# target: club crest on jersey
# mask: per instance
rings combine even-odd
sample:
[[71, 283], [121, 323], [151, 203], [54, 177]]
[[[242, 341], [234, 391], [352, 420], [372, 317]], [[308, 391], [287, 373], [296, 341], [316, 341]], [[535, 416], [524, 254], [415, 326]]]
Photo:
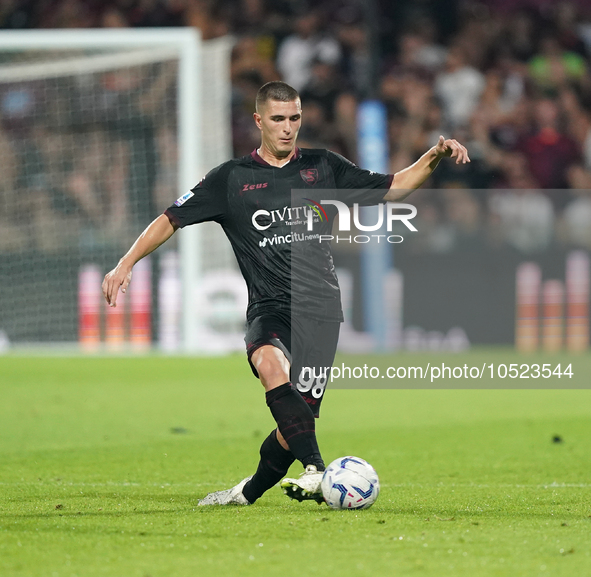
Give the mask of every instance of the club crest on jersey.
[[187, 200], [191, 198], [195, 194], [191, 191], [189, 191], [175, 201], [174, 204], [178, 207], [179, 207], [184, 204]]
[[304, 181], [305, 182], [310, 185], [313, 185], [317, 183], [319, 176], [318, 169], [309, 169], [301, 170], [300, 173], [301, 176]]

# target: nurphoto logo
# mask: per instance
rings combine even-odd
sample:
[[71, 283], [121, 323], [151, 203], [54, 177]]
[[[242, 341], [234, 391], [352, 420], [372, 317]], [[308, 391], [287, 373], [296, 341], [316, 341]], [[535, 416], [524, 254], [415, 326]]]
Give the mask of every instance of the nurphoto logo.
[[[386, 212], [386, 226], [387, 232], [392, 232], [393, 221], [401, 221], [410, 231], [417, 232], [416, 227], [409, 221], [417, 215], [417, 208], [410, 204], [389, 202], [385, 204], [386, 211], [383, 203], [378, 204], [378, 216], [377, 223], [372, 225], [364, 225], [360, 223], [358, 202], [353, 204], [353, 221], [356, 229], [366, 232], [373, 232], [381, 230], [384, 224], [384, 212]], [[403, 236], [397, 235], [374, 234], [376, 235], [337, 236], [331, 235], [319, 235], [319, 242], [336, 240], [336, 243], [345, 242], [363, 244], [369, 243], [373, 239], [377, 239], [378, 244], [382, 238], [389, 243], [395, 244], [403, 242]], [[321, 200], [320, 204], [315, 203], [322, 211], [326, 215], [321, 205], [332, 205], [336, 207], [339, 215], [339, 232], [347, 232], [351, 230], [351, 213], [349, 208], [344, 202], [335, 200]], [[314, 213], [310, 210], [307, 214], [307, 231], [313, 231]], [[394, 211], [402, 210], [409, 211], [401, 214]]]
[[[398, 203], [386, 202], [387, 224], [387, 231], [392, 233], [392, 223], [395, 221], [402, 221], [410, 231], [417, 232], [417, 228], [409, 221], [417, 215], [417, 209], [413, 205], [402, 203]], [[337, 208], [339, 217], [339, 231], [351, 231], [350, 212], [349, 208], [343, 201], [331, 200], [321, 200], [319, 205], [332, 205]], [[353, 203], [353, 218], [356, 228], [365, 232], [371, 232], [376, 231], [382, 228], [384, 221], [384, 203], [378, 204], [378, 220], [376, 224], [372, 225], [361, 225], [359, 218], [359, 203]], [[314, 213], [308, 210], [307, 217], [307, 231], [313, 231], [313, 219]], [[400, 209], [408, 210], [409, 214], [397, 214], [394, 211]]]

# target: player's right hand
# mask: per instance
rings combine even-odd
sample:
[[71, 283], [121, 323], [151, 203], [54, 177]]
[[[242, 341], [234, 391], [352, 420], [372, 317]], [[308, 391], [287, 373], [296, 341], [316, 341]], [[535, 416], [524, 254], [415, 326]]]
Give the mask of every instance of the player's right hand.
[[132, 277], [132, 272], [131, 268], [125, 267], [121, 263], [114, 269], [106, 274], [102, 284], [102, 292], [109, 306], [116, 307], [117, 296], [120, 288], [122, 293], [125, 293]]

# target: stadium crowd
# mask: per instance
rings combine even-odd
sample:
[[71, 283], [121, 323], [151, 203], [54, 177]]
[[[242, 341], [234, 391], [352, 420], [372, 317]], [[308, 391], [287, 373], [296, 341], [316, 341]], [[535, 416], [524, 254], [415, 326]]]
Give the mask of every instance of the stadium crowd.
[[[300, 91], [305, 111], [299, 144], [308, 147], [326, 147], [356, 160], [356, 112], [360, 100], [375, 95], [388, 105], [390, 173], [406, 167], [443, 134], [467, 144], [473, 162], [469, 165], [443, 164], [424, 188], [430, 189], [412, 198], [418, 209], [420, 239], [409, 244], [416, 252], [445, 252], [509, 246], [525, 254], [542, 250], [554, 243], [591, 248], [591, 9], [582, 1], [541, 2], [525, 0], [378, 2], [379, 83], [371, 91], [372, 37], [368, 32], [367, 13], [361, 0], [307, 2], [286, 0], [114, 0], [110, 2], [75, 0], [9, 0], [0, 4], [0, 29], [41, 28], [197, 26], [206, 40], [230, 34], [236, 39], [231, 61], [233, 142], [235, 156], [247, 154], [259, 144], [259, 133], [252, 120], [254, 96], [262, 83], [281, 77]], [[60, 199], [37, 203], [40, 220], [52, 212], [67, 216], [59, 203], [75, 202], [87, 221], [124, 215], [121, 207], [112, 208], [135, 170], [133, 157], [152, 158], [153, 173], [136, 177], [136, 195], [151, 189], [151, 203], [160, 207], [165, 182], [174, 174], [174, 134], [144, 121], [149, 110], [162, 105], [174, 77], [161, 70], [150, 83], [150, 97], [136, 100], [140, 137], [122, 136], [114, 148], [97, 136], [60, 186]], [[39, 173], [19, 174], [19, 154], [38, 155], [38, 166], [71, 136], [57, 135], [48, 150], [17, 150], [11, 143], [11, 112], [14, 108], [14, 93], [1, 88], [0, 162], [3, 175], [0, 192], [8, 200], [11, 189], [41, 187]], [[15, 234], [8, 220], [0, 226], [0, 251], [15, 250]], [[103, 196], [94, 194], [92, 180], [102, 181]], [[126, 81], [112, 77], [107, 81], [120, 87]], [[45, 129], [41, 124], [32, 131], [32, 139]]]

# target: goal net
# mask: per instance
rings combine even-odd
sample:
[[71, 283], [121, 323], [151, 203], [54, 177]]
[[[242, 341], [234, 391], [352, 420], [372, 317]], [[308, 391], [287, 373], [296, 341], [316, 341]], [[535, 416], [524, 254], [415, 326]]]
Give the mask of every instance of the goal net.
[[211, 169], [231, 156], [229, 59], [232, 43], [228, 38], [203, 43], [194, 29], [28, 31], [0, 33], [0, 348], [78, 343], [86, 350], [146, 349], [156, 344], [167, 350], [205, 351], [236, 346], [244, 288], [239, 284], [231, 248], [217, 225], [203, 225], [179, 232], [165, 246], [137, 265], [130, 290], [116, 309], [107, 309], [99, 289], [103, 275], [113, 267], [143, 229]]

